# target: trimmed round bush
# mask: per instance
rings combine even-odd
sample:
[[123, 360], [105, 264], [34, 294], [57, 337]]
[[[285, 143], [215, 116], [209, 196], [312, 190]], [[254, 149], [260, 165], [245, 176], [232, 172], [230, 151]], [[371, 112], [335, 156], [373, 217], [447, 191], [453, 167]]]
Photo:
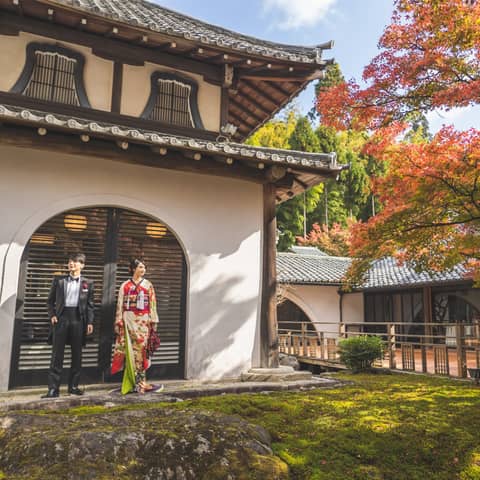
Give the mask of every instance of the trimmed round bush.
[[384, 344], [380, 337], [374, 336], [356, 336], [340, 341], [339, 346], [340, 360], [350, 369], [355, 373], [356, 373], [370, 369], [374, 361], [382, 357], [384, 349]]

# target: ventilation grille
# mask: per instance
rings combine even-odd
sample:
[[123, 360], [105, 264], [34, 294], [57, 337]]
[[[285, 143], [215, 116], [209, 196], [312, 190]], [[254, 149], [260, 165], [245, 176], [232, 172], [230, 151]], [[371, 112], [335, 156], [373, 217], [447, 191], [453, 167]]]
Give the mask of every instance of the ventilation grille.
[[57, 102], [72, 105], [79, 106], [80, 102], [77, 94], [75, 82], [75, 72], [77, 61], [60, 54], [52, 52], [43, 52], [37, 51], [35, 54], [35, 63], [31, 77], [23, 93], [24, 95], [43, 100]]
[[151, 120], [163, 122], [178, 126], [187, 127], [194, 127], [194, 124], [190, 107], [191, 86], [172, 80], [158, 80], [158, 94], [152, 111], [150, 115]]

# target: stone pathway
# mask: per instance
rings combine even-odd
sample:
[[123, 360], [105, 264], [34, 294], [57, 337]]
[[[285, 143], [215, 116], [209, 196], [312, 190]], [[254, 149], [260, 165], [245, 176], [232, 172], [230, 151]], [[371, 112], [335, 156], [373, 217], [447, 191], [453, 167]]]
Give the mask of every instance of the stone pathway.
[[264, 393], [276, 391], [301, 390], [307, 390], [319, 388], [330, 388], [342, 386], [343, 382], [327, 376], [314, 376], [307, 380], [279, 381], [272, 382], [264, 381], [247, 381], [213, 382], [209, 383], [201, 382], [172, 380], [163, 382], [165, 389], [161, 392], [157, 392], [141, 394], [130, 394], [123, 396], [119, 393], [119, 384], [88, 385], [83, 396], [68, 395], [65, 388], [61, 389], [60, 398], [50, 399], [41, 399], [40, 396], [46, 393], [46, 388], [22, 389], [0, 393], [0, 411], [27, 410], [57, 410], [80, 406], [101, 406], [112, 407], [125, 404], [164, 402], [174, 402], [197, 397], [227, 394], [252, 393]]

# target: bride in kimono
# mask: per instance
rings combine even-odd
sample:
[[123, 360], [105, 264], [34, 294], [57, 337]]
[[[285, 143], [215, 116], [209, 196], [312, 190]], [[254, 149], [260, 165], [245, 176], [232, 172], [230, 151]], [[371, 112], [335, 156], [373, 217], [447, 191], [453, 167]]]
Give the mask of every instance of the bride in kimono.
[[145, 371], [150, 367], [150, 360], [147, 353], [147, 345], [152, 329], [156, 331], [158, 320], [155, 293], [152, 283], [144, 278], [146, 271], [146, 265], [142, 260], [134, 259], [130, 264], [131, 278], [123, 283], [120, 287], [118, 297], [115, 324], [116, 339], [111, 371], [113, 375], [123, 368], [124, 372], [121, 390], [122, 394], [133, 392], [144, 393], [153, 389], [152, 385], [147, 383]]

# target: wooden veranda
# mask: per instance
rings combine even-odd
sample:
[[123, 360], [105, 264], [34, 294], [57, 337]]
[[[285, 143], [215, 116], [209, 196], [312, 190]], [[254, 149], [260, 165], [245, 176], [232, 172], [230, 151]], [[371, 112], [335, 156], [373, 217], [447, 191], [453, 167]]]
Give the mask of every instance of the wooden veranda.
[[[279, 330], [279, 349], [281, 353], [297, 357], [300, 362], [326, 367], [342, 367], [339, 357], [338, 346], [342, 339], [365, 335], [379, 336], [385, 343], [384, 356], [374, 365], [385, 368], [406, 371], [465, 378], [472, 373], [471, 369], [480, 369], [480, 319], [476, 318], [472, 323], [382, 323], [376, 322], [340, 323], [338, 335], [322, 330], [322, 325], [332, 325], [321, 322], [307, 322], [291, 324], [293, 328], [285, 328], [285, 322]], [[315, 332], [311, 327], [313, 323]]]

